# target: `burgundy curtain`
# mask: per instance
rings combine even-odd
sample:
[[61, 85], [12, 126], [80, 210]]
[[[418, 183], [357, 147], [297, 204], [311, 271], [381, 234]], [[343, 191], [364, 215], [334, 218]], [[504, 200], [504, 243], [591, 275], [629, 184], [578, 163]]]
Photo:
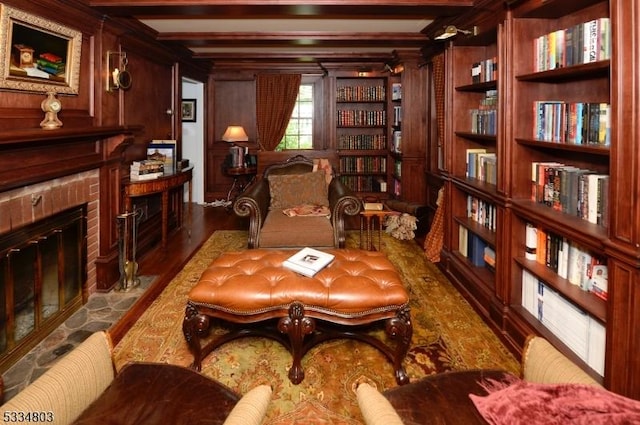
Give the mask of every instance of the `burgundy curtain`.
[[258, 141], [262, 149], [269, 151], [274, 151], [284, 135], [292, 114], [298, 94], [301, 81], [301, 74], [259, 74], [256, 78], [256, 107], [257, 121]]
[[[445, 67], [444, 53], [434, 57], [432, 63], [432, 67], [434, 90], [437, 127], [437, 143], [443, 150], [444, 132], [445, 75]], [[443, 245], [444, 233], [444, 214], [445, 210], [444, 199], [444, 188], [441, 188], [438, 195], [437, 208], [431, 228], [425, 239], [424, 248], [427, 259], [433, 262], [440, 262], [440, 253]]]

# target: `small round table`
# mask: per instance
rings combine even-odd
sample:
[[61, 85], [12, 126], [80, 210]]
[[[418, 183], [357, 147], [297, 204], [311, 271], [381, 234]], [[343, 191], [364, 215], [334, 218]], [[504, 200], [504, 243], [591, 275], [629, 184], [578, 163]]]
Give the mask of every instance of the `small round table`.
[[360, 248], [371, 251], [376, 249], [373, 238], [373, 232], [376, 228], [375, 223], [377, 220], [378, 224], [377, 230], [378, 232], [378, 246], [377, 250], [381, 250], [381, 236], [383, 229], [383, 223], [386, 216], [399, 214], [397, 211], [389, 210], [385, 206], [383, 210], [362, 210], [360, 213]]
[[253, 166], [249, 166], [247, 167], [225, 167], [223, 170], [226, 176], [233, 177], [233, 182], [227, 194], [227, 201], [230, 202], [240, 195], [248, 185], [252, 183], [257, 173], [257, 167]]

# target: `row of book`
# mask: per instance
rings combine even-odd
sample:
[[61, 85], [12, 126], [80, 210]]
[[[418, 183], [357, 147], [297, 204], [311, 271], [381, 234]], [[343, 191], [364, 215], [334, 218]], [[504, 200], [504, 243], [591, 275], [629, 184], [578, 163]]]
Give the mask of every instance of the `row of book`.
[[154, 179], [160, 177], [164, 175], [164, 161], [151, 159], [147, 159], [140, 161], [133, 161], [130, 167], [130, 176], [131, 180], [147, 180]]
[[606, 338], [606, 330], [604, 325], [577, 307], [527, 270], [522, 270], [522, 297], [521, 302], [523, 307], [596, 372], [602, 377], [604, 374], [604, 366]]
[[593, 144], [605, 146], [610, 146], [611, 114], [611, 108], [609, 103], [587, 103], [581, 102], [569, 103], [561, 101], [535, 101], [533, 105], [533, 137], [540, 140], [579, 145]]
[[338, 139], [338, 149], [359, 150], [381, 150], [386, 149], [387, 137], [383, 134], [377, 134], [371, 135], [365, 134], [349, 135], [341, 134]]
[[382, 110], [339, 110], [337, 113], [337, 126], [382, 126], [386, 125], [386, 111]]
[[387, 190], [387, 186], [386, 182], [383, 178], [376, 176], [348, 175], [340, 175], [340, 181], [354, 191], [359, 192], [376, 192], [385, 193]]
[[394, 164], [394, 175], [399, 178], [403, 177], [402, 176], [402, 162], [400, 161], [395, 161]]
[[581, 64], [610, 59], [611, 51], [611, 27], [609, 18], [604, 17], [578, 24], [569, 28], [561, 29], [543, 35], [534, 39], [535, 57], [535, 71], [543, 71]]
[[400, 130], [396, 130], [393, 132], [392, 139], [390, 149], [392, 152], [397, 153], [401, 153], [402, 151], [402, 131]]
[[470, 195], [467, 198], [467, 217], [492, 231], [497, 230], [497, 207], [491, 203]]
[[495, 270], [495, 252], [492, 247], [487, 244], [483, 239], [463, 226], [458, 226], [458, 250], [462, 256], [468, 259], [475, 267], [486, 267], [491, 270]]
[[353, 102], [366, 101], [386, 101], [386, 92], [385, 87], [380, 85], [381, 86], [352, 86], [338, 87], [336, 97], [337, 101]]
[[497, 78], [498, 64], [497, 57], [493, 57], [485, 60], [473, 63], [471, 69], [471, 79], [473, 84], [492, 81], [495, 81]]
[[400, 83], [393, 83], [392, 86], [392, 100], [394, 101], [398, 101], [402, 100], [402, 84]]
[[551, 161], [552, 162], [532, 162], [532, 190], [531, 199], [535, 202], [543, 204], [563, 213], [572, 215], [604, 227], [608, 227], [609, 217], [608, 211], [609, 207], [609, 175], [598, 173], [594, 171]]
[[381, 173], [386, 172], [387, 158], [382, 156], [349, 156], [347, 157], [340, 157], [340, 171], [348, 173], [359, 173], [363, 172], [374, 173]]
[[470, 110], [471, 122], [471, 132], [476, 134], [495, 135], [497, 134], [497, 124], [498, 118], [497, 109], [498, 101], [497, 90], [487, 90], [478, 108]]
[[608, 296], [608, 272], [606, 262], [578, 244], [561, 236], [527, 223], [525, 228], [526, 234], [525, 242], [526, 246], [525, 259], [534, 260], [538, 263], [544, 265], [552, 270], [560, 277], [567, 280], [572, 284], [605, 300]]
[[497, 158], [496, 153], [488, 152], [483, 148], [471, 148], [466, 150], [466, 170], [465, 174], [467, 178], [472, 178], [483, 181], [490, 184], [496, 184], [497, 176]]
[[394, 106], [393, 109], [394, 114], [393, 121], [393, 125], [397, 127], [401, 125], [402, 119], [402, 107], [400, 106]]

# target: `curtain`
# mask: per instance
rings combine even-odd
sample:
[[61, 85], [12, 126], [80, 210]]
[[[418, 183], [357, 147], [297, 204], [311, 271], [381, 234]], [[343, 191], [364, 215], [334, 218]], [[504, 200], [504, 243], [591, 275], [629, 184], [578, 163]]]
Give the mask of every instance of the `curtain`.
[[258, 141], [262, 150], [274, 151], [284, 135], [295, 105], [301, 81], [301, 74], [259, 74], [256, 78], [256, 106]]
[[[444, 132], [444, 117], [445, 113], [444, 109], [445, 95], [445, 67], [444, 53], [434, 57], [432, 63], [432, 67], [434, 90], [437, 127], [437, 143], [443, 150]], [[442, 249], [444, 236], [444, 214], [445, 210], [444, 191], [442, 187], [438, 193], [437, 208], [434, 219], [429, 232], [425, 239], [424, 248], [427, 259], [433, 262], [440, 262], [440, 253]]]

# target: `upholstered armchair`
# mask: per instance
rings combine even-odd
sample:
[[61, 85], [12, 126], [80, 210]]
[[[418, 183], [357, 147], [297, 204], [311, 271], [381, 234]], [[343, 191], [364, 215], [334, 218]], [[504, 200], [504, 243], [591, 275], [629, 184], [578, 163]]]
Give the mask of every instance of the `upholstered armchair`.
[[334, 247], [343, 248], [345, 243], [345, 217], [358, 215], [363, 203], [337, 178], [332, 178], [330, 169], [321, 167], [314, 173], [314, 161], [299, 155], [285, 161], [268, 166], [261, 177], [234, 201], [233, 209], [237, 216], [249, 218], [249, 248], [291, 248], [307, 246], [316, 247]]

